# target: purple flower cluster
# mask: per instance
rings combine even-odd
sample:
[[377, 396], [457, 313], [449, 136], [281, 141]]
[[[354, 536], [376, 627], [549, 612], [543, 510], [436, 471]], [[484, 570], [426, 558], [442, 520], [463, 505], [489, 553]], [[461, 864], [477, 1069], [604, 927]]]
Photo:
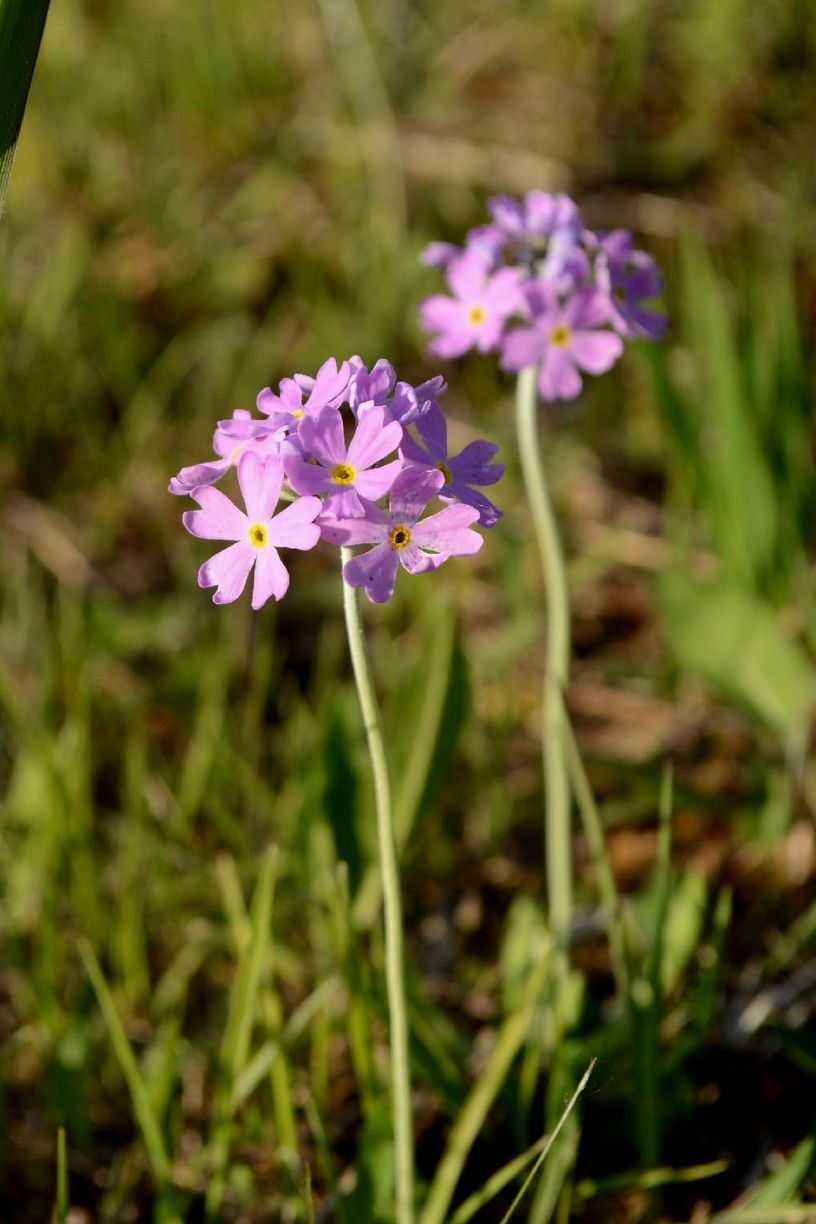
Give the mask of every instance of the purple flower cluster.
[[[399, 566], [412, 575], [436, 569], [451, 556], [475, 554], [484, 541], [473, 526], [493, 527], [502, 514], [479, 489], [493, 484], [503, 475], [504, 466], [493, 461], [497, 447], [485, 441], [473, 441], [457, 454], [449, 455], [446, 421], [438, 400], [447, 387], [440, 376], [416, 386], [398, 381], [392, 365], [382, 358], [369, 370], [357, 356], [339, 365], [330, 358], [313, 378], [298, 374], [282, 380], [276, 394], [266, 387], [257, 398], [258, 417], [243, 409], [217, 424], [213, 442], [216, 459], [182, 469], [169, 483], [170, 493], [191, 496], [200, 509], [184, 513], [182, 523], [196, 537], [230, 542], [199, 568], [199, 586], [216, 588], [213, 599], [218, 605], [238, 599], [254, 567], [252, 607], [258, 610], [271, 596], [279, 600], [287, 591], [290, 577], [279, 555], [278, 548], [312, 549], [321, 538], [335, 545], [374, 545], [345, 564], [344, 579], [351, 587], [362, 587], [372, 602], [385, 603], [392, 595]], [[213, 487], [234, 465], [245, 511]], [[276, 512], [282, 494], [291, 504]], [[442, 508], [424, 513], [435, 498]], [[388, 510], [376, 504], [388, 495]]]
[[487, 202], [491, 221], [469, 232], [463, 249], [447, 243], [432, 242], [423, 254], [424, 263], [444, 268], [450, 295], [432, 295], [420, 305], [422, 326], [433, 336], [429, 348], [437, 357], [454, 358], [475, 347], [481, 352], [498, 351], [502, 367], [511, 373], [533, 364], [539, 366], [538, 389], [543, 400], [573, 399], [580, 393], [583, 373], [601, 374], [616, 362], [627, 339], [655, 339], [665, 331], [666, 318], [645, 304], [662, 293], [662, 275], [651, 256], [635, 248], [630, 231], [621, 229], [602, 235], [587, 229], [575, 203], [567, 195], [530, 191], [521, 200], [500, 195]]

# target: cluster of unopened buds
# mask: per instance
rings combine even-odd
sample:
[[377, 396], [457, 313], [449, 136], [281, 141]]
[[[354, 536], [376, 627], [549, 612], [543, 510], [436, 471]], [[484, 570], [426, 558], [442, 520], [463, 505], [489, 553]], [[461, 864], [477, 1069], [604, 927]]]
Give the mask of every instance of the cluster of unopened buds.
[[[399, 566], [412, 575], [434, 570], [450, 557], [476, 553], [484, 541], [473, 526], [492, 527], [502, 514], [479, 489], [497, 482], [504, 466], [492, 461], [498, 447], [484, 440], [472, 441], [459, 454], [449, 455], [446, 420], [437, 400], [447, 388], [441, 376], [417, 386], [398, 381], [391, 363], [381, 359], [369, 370], [357, 356], [343, 362], [325, 361], [314, 378], [299, 374], [283, 379], [276, 394], [266, 387], [257, 398], [258, 417], [241, 408], [218, 424], [212, 441], [217, 459], [182, 469], [169, 483], [170, 493], [191, 496], [200, 509], [184, 513], [183, 524], [194, 537], [231, 542], [199, 568], [199, 586], [215, 588], [214, 603], [229, 603], [239, 598], [254, 567], [252, 607], [258, 610], [271, 596], [279, 600], [287, 591], [290, 577], [279, 555], [279, 548], [311, 549], [322, 539], [339, 546], [374, 545], [347, 560], [342, 573], [348, 586], [363, 588], [371, 602], [385, 603], [392, 595]], [[245, 510], [213, 486], [235, 466]], [[424, 513], [435, 499], [442, 507]]]
[[539, 395], [546, 401], [576, 398], [582, 387], [582, 373], [599, 374], [611, 368], [620, 356], [626, 339], [657, 339], [667, 327], [665, 318], [646, 304], [662, 292], [662, 276], [652, 257], [635, 248], [631, 233], [621, 228], [602, 235], [586, 228], [577, 205], [565, 195], [532, 190], [520, 200], [502, 194], [487, 202], [491, 221], [468, 232], [464, 247], [434, 241], [424, 252], [424, 263], [444, 268], [450, 294], [427, 297], [420, 309], [422, 324], [433, 337], [428, 347], [437, 357], [454, 358], [473, 348], [481, 352], [498, 351], [502, 367], [511, 373], [537, 364]]

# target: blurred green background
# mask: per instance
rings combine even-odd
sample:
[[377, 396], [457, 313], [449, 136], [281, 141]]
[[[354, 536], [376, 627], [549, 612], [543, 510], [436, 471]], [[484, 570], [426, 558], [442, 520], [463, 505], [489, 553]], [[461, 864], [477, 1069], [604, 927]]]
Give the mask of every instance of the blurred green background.
[[[601, 1058], [584, 1112], [570, 1219], [704, 1221], [752, 1187], [766, 1205], [746, 1220], [813, 1219], [778, 1208], [813, 1194], [813, 963], [816, 775], [808, 758], [814, 697], [812, 329], [816, 308], [816, 12], [810, 0], [583, 0], [378, 3], [59, 0], [50, 13], [0, 231], [0, 502], [3, 520], [0, 621], [0, 1217], [24, 1224], [49, 1218], [55, 1196], [57, 1128], [66, 1128], [71, 1222], [204, 1219], [250, 1221], [307, 1221], [311, 1196], [329, 1221], [386, 1220], [389, 1181], [371, 796], [346, 658], [334, 549], [291, 557], [292, 587], [281, 607], [214, 609], [194, 578], [205, 551], [182, 531], [168, 476], [208, 455], [213, 423], [296, 369], [311, 372], [328, 356], [389, 357], [409, 382], [442, 368], [424, 355], [416, 304], [440, 282], [416, 257], [429, 239], [460, 240], [493, 192], [568, 190], [594, 227], [630, 226], [665, 269], [671, 332], [659, 347], [635, 347], [575, 405], [546, 409], [547, 458], [568, 550], [576, 623], [572, 714], [607, 832], [607, 856], [659, 995], [639, 1035], [615, 1009], [595, 868], [576, 822], [579, 893], [575, 954], [582, 996], [572, 1042], [576, 1065]], [[387, 715], [403, 833], [421, 1174], [430, 1179], [450, 1125], [501, 1024], [520, 1007], [521, 982], [544, 930], [538, 737], [543, 595], [513, 448], [511, 386], [488, 357], [445, 366], [454, 436], [494, 438], [509, 469], [496, 494], [506, 516], [473, 564], [455, 560], [432, 579], [401, 580], [396, 600], [369, 616], [375, 664]], [[534, 1065], [522, 1057], [493, 1107], [462, 1179], [457, 1202], [541, 1134]], [[656, 868], [657, 798], [665, 761], [674, 766], [673, 864]], [[719, 1172], [652, 1191], [643, 1170], [678, 1168], [719, 1160]], [[278, 847], [270, 941], [258, 935], [272, 886], [261, 868], [270, 842]], [[254, 949], [259, 971], [245, 1032], [236, 1017]], [[475, 1218], [501, 1220], [506, 1194]], [[123, 1074], [124, 1037], [139, 1063]]]

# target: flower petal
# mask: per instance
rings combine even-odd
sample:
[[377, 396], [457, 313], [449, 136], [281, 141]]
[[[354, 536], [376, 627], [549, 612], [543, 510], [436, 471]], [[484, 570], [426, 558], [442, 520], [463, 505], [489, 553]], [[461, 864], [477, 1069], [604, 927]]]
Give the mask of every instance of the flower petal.
[[459, 503], [451, 505], [414, 524], [412, 528], [412, 542], [422, 548], [429, 548], [435, 551], [448, 553], [452, 555], [468, 555], [476, 552], [482, 547], [483, 537], [469, 528], [479, 519], [479, 511], [472, 506]]
[[237, 467], [238, 482], [246, 505], [248, 517], [252, 520], [266, 520], [271, 517], [277, 504], [284, 475], [282, 462], [279, 458], [272, 456], [263, 459], [253, 452], [249, 450], [240, 457]]
[[323, 504], [318, 497], [299, 497], [270, 520], [267, 527], [269, 545], [276, 547], [285, 547], [306, 550], [310, 549], [318, 543], [321, 534], [320, 528], [315, 521], [323, 508]]
[[582, 384], [581, 378], [567, 351], [551, 346], [545, 353], [538, 375], [538, 388], [541, 396], [546, 402], [561, 399], [573, 399], [579, 394]]
[[546, 344], [540, 329], [536, 327], [514, 329], [504, 336], [500, 361], [502, 368], [510, 372], [517, 372], [526, 367], [537, 363], [542, 357]]
[[192, 494], [194, 490], [200, 487], [213, 484], [226, 474], [232, 465], [231, 460], [227, 459], [202, 463], [182, 468], [170, 481], [168, 485], [168, 491], [172, 494], [179, 496]]
[[365, 515], [361, 517], [341, 520], [321, 517], [318, 524], [323, 538], [333, 544], [351, 546], [364, 543], [380, 543], [386, 541], [392, 522], [389, 516], [371, 503], [365, 503]]
[[610, 331], [576, 331], [572, 336], [571, 353], [575, 362], [580, 368], [592, 374], [599, 374], [609, 370], [622, 353], [623, 345], [621, 337]]
[[361, 496], [371, 501], [376, 501], [388, 492], [403, 469], [404, 465], [402, 459], [396, 459], [390, 463], [358, 473], [355, 479], [354, 487]]
[[426, 470], [415, 468], [406, 468], [396, 479], [391, 489], [390, 498], [390, 511], [393, 521], [412, 524], [430, 500], [437, 495], [444, 485], [444, 475], [436, 469]]
[[479, 513], [478, 525], [487, 528], [493, 528], [504, 513], [485, 496], [478, 491], [461, 482], [454, 480], [447, 487], [441, 496], [443, 500], [455, 499], [461, 503], [475, 508]]
[[216, 554], [201, 566], [198, 573], [198, 585], [203, 588], [217, 586], [212, 601], [217, 604], [229, 603], [235, 601], [243, 591], [248, 576], [256, 557], [256, 551], [246, 541], [239, 541]]
[[369, 600], [374, 603], [380, 604], [388, 601], [393, 593], [398, 567], [397, 552], [387, 544], [381, 544], [376, 547], [355, 557], [346, 564], [343, 571], [343, 577], [347, 584], [353, 587], [363, 587]]
[[269, 544], [264, 548], [257, 551], [251, 606], [256, 610], [263, 606], [271, 596], [278, 600], [285, 595], [289, 585], [289, 574], [274, 546]]
[[377, 404], [361, 415], [357, 427], [349, 445], [346, 457], [348, 462], [357, 469], [367, 469], [387, 455], [396, 451], [402, 438], [403, 431], [401, 425], [393, 420], [388, 409]]
[[284, 459], [285, 472], [290, 485], [295, 492], [302, 495], [323, 494], [330, 486], [330, 478], [327, 468], [312, 463], [308, 463], [299, 455], [292, 450], [287, 450]]
[[191, 534], [199, 538], [218, 540], [241, 540], [245, 537], [248, 523], [247, 516], [238, 509], [231, 500], [218, 490], [208, 486], [201, 486], [192, 491], [191, 495], [201, 508], [197, 511], [186, 511], [182, 517], [183, 525]]
[[299, 438], [305, 449], [327, 467], [343, 462], [346, 457], [346, 447], [341, 413], [336, 408], [326, 408], [315, 418], [307, 417], [302, 420], [299, 430]]

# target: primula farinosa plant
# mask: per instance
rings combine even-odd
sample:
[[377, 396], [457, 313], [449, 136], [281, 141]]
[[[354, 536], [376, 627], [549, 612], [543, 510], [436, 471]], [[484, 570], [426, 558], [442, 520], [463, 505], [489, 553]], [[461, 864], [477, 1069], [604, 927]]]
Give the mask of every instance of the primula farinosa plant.
[[626, 341], [659, 338], [667, 322], [651, 303], [662, 291], [662, 276], [652, 257], [636, 248], [628, 229], [599, 234], [587, 228], [577, 206], [567, 195], [530, 191], [521, 200], [502, 195], [488, 201], [489, 222], [468, 232], [463, 247], [434, 241], [423, 254], [424, 263], [444, 270], [448, 293], [429, 296], [420, 306], [421, 325], [431, 334], [430, 352], [449, 359], [471, 350], [497, 353], [501, 368], [517, 375], [516, 415], [520, 461], [543, 565], [548, 609], [542, 727], [544, 770], [546, 865], [550, 923], [555, 948], [556, 1018], [565, 1019], [558, 998], [566, 980], [572, 902], [570, 844], [570, 800], [563, 699], [569, 673], [570, 619], [564, 562], [541, 461], [536, 401], [572, 400], [580, 393], [585, 376], [606, 373], [622, 355]]
[[[389, 777], [382, 727], [364, 635], [357, 590], [362, 589], [374, 604], [390, 600], [400, 569], [413, 576], [437, 569], [451, 557], [475, 554], [484, 543], [477, 527], [492, 528], [502, 514], [481, 490], [499, 480], [504, 467], [494, 461], [496, 446], [476, 440], [454, 455], [449, 452], [446, 421], [438, 400], [446, 389], [441, 376], [416, 386], [398, 380], [391, 364], [381, 359], [369, 370], [357, 356], [343, 362], [326, 361], [314, 378], [299, 374], [283, 379], [276, 393], [264, 388], [257, 398], [258, 416], [240, 408], [216, 426], [213, 443], [216, 458], [182, 469], [170, 482], [171, 493], [190, 496], [199, 508], [182, 514], [183, 525], [194, 536], [224, 545], [198, 569], [199, 586], [214, 589], [213, 602], [220, 604], [236, 601], [252, 575], [251, 607], [259, 610], [270, 598], [281, 599], [289, 587], [289, 574], [280, 552], [312, 549], [321, 541], [340, 548], [346, 628], [374, 776], [384, 913], [396, 1175], [396, 1217], [398, 1224], [411, 1224], [414, 1217], [413, 1133], [403, 961], [402, 918]], [[243, 508], [214, 486], [234, 467]]]

